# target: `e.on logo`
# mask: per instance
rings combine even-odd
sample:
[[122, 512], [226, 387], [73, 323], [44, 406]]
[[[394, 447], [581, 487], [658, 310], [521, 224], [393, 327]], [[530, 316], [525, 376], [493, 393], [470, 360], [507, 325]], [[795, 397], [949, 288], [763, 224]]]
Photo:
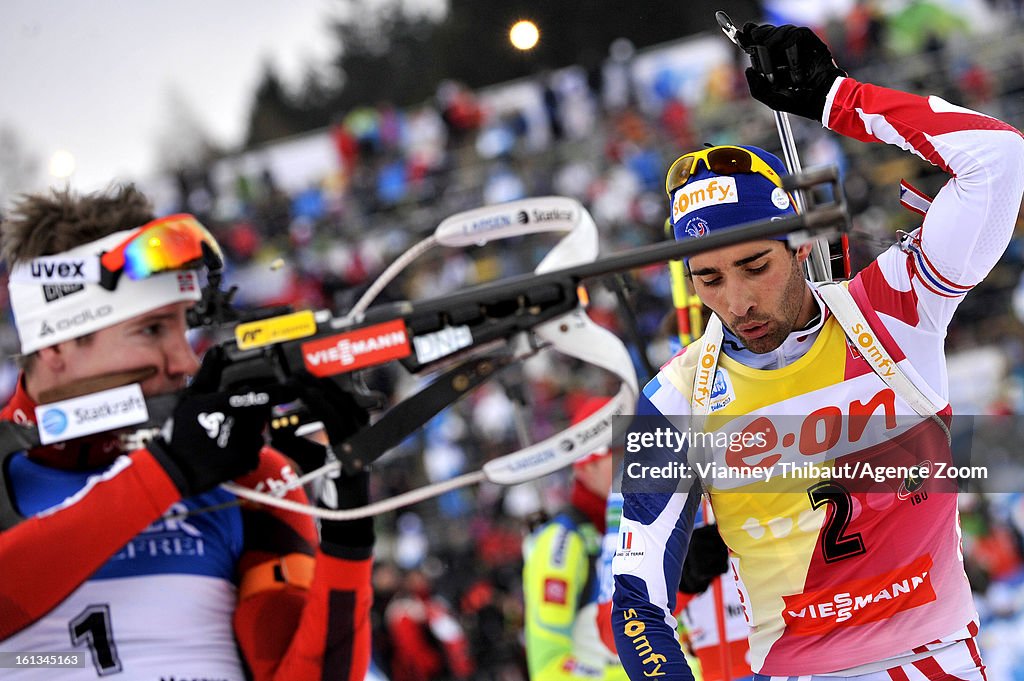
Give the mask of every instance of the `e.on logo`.
[[899, 426], [896, 413], [895, 392], [890, 388], [883, 388], [865, 402], [853, 398], [843, 409], [836, 405], [826, 405], [813, 411], [802, 419], [798, 427], [794, 430], [790, 419], [781, 419], [777, 422], [766, 416], [757, 416], [742, 428], [742, 433], [759, 439], [740, 449], [726, 449], [725, 464], [733, 469], [758, 468], [769, 468], [780, 462], [806, 461], [800, 457], [819, 457], [824, 454], [827, 460], [833, 460], [877, 443], [881, 434]]
[[403, 320], [395, 320], [309, 342], [302, 345], [303, 362], [306, 368], [312, 375], [320, 377], [340, 374], [406, 357], [412, 354], [409, 339]]

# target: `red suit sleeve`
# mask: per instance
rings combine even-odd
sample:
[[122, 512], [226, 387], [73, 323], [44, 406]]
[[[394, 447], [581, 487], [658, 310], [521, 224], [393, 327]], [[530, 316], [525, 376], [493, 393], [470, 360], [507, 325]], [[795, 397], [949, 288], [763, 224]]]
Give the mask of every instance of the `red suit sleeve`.
[[611, 622], [611, 614], [612, 602], [599, 602], [596, 618], [597, 618], [597, 626], [601, 640], [607, 649], [611, 652], [617, 654]]
[[441, 652], [432, 645], [427, 637], [425, 629], [428, 625], [427, 618], [427, 605], [409, 596], [396, 598], [389, 604], [386, 614], [387, 629], [396, 649], [396, 655], [391, 661], [393, 681], [415, 681], [419, 679], [432, 678], [440, 673], [445, 667]]
[[[0, 533], [0, 640], [15, 634], [58, 605], [132, 538], [161, 516], [180, 496], [174, 484], [147, 450], [137, 450], [129, 455], [119, 457], [106, 471], [92, 478], [82, 490], [59, 505]], [[75, 556], [75, 560], [67, 561], [69, 555]]]
[[[269, 562], [276, 562], [283, 556], [300, 554], [314, 557], [315, 564], [309, 584], [282, 583], [279, 588], [266, 589], [250, 594], [243, 593], [235, 613], [234, 624], [240, 647], [256, 681], [295, 679], [342, 679], [348, 681], [363, 680], [369, 664], [370, 654], [371, 559], [367, 557], [343, 558], [329, 555], [320, 550], [312, 518], [282, 510], [262, 507], [244, 510], [245, 548], [240, 565], [240, 575]], [[238, 482], [253, 488], [270, 480], [288, 479], [291, 475], [290, 462], [278, 452], [265, 448], [259, 468]], [[286, 498], [305, 503], [308, 498], [300, 488], [287, 493]]]
[[471, 678], [475, 669], [475, 665], [471, 655], [469, 642], [463, 630], [457, 623], [452, 613], [442, 606], [435, 605], [438, 611], [435, 617], [434, 634], [441, 642], [443, 647], [451, 675], [456, 679], [467, 679]]
[[861, 279], [875, 308], [937, 336], [940, 344], [953, 313], [965, 294], [988, 275], [1008, 246], [1024, 193], [1024, 139], [1017, 129], [990, 116], [954, 105], [936, 96], [923, 97], [841, 77], [830, 90], [823, 121], [832, 130], [859, 141], [887, 143], [909, 151], [951, 175], [927, 208], [923, 224], [897, 247], [883, 253]]

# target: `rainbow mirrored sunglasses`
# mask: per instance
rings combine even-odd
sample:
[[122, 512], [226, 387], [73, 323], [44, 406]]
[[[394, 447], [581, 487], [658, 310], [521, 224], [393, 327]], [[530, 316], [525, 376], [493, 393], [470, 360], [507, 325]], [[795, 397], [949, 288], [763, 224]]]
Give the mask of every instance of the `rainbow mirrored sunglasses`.
[[212, 269], [219, 269], [223, 264], [223, 254], [218, 243], [205, 227], [194, 216], [187, 214], [174, 214], [147, 223], [113, 249], [102, 254], [100, 258], [100, 285], [109, 290], [114, 290], [122, 273], [132, 280], [142, 279], [166, 271], [195, 268], [204, 265]]
[[666, 178], [666, 193], [670, 196], [678, 189], [687, 183], [697, 171], [701, 160], [709, 171], [718, 175], [732, 175], [748, 173], [756, 173], [771, 181], [778, 187], [782, 188], [782, 180], [778, 173], [761, 158], [747, 149], [729, 145], [721, 145], [685, 154], [677, 159], [669, 168]]

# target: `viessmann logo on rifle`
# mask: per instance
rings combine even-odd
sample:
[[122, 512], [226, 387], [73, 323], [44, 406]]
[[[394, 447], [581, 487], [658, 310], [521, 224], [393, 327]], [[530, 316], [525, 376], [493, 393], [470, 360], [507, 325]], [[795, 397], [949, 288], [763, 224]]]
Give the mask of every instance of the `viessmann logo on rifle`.
[[406, 357], [412, 353], [404, 323], [400, 319], [362, 328], [358, 330], [308, 342], [302, 345], [303, 358], [306, 369], [315, 376], [321, 377], [344, 373]]

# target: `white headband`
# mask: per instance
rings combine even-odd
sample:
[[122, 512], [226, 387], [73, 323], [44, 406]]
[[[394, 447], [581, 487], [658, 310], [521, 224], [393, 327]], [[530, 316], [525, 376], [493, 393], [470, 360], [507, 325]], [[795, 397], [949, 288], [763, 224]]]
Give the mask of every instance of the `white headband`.
[[172, 303], [199, 300], [201, 293], [197, 273], [191, 270], [166, 271], [137, 281], [121, 275], [114, 291], [109, 291], [98, 283], [99, 254], [115, 248], [137, 230], [124, 230], [54, 256], [45, 256], [13, 267], [8, 285], [10, 301], [23, 354], [86, 335]]

